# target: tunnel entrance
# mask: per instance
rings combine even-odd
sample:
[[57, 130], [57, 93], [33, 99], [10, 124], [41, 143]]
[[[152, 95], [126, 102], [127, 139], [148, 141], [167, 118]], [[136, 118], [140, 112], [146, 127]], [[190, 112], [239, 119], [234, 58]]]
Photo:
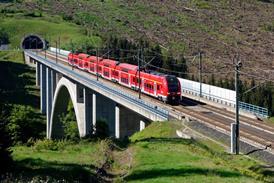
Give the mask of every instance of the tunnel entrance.
[[28, 35], [26, 36], [22, 39], [21, 46], [22, 49], [46, 49], [47, 47], [47, 41], [45, 40], [41, 37], [37, 35]]

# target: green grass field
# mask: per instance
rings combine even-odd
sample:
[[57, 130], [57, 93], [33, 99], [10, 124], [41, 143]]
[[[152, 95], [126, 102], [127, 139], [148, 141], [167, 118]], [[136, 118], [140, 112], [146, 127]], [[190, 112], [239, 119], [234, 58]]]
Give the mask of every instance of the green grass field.
[[[117, 173], [112, 180], [115, 182], [123, 180], [127, 182], [224, 182], [259, 182], [264, 181], [269, 182], [273, 181], [273, 174], [260, 163], [243, 155], [236, 156], [226, 153], [223, 148], [211, 141], [205, 140], [187, 140], [175, 138], [174, 133], [174, 127], [178, 125], [177, 123], [161, 122], [155, 122], [143, 131], [136, 134], [131, 137], [131, 142], [124, 151], [113, 149], [112, 158], [108, 172], [129, 172], [123, 179]], [[63, 145], [57, 150], [51, 150], [38, 148], [34, 146], [29, 147], [25, 146], [17, 146], [13, 148], [13, 157], [17, 164], [17, 172], [23, 172], [23, 177], [45, 177], [47, 175], [54, 180], [64, 179], [69, 181], [74, 180], [85, 181], [90, 177], [94, 177], [96, 167], [100, 166], [101, 160], [105, 158], [102, 149], [102, 140], [89, 142], [85, 141], [78, 143], [70, 143]], [[123, 166], [129, 162], [126, 161], [129, 150], [132, 155], [132, 161], [131, 168], [121, 170]], [[120, 160], [116, 161], [116, 155], [120, 154]], [[121, 165], [121, 157], [123, 157], [122, 163]]]
[[0, 23], [0, 27], [4, 30], [9, 34], [10, 44], [10, 48], [14, 49], [19, 48], [23, 37], [29, 34], [36, 34], [46, 39], [50, 42], [51, 46], [56, 47], [56, 43], [60, 36], [61, 47], [65, 47], [73, 42], [73, 43], [78, 42], [83, 42], [88, 40], [90, 42], [94, 45], [100, 44], [101, 40], [98, 36], [92, 36], [88, 37], [85, 35], [85, 31], [81, 27], [74, 24], [65, 22], [61, 20], [56, 19], [55, 22], [48, 21], [41, 18], [28, 18], [24, 17], [22, 18], [8, 18], [2, 19]]
[[273, 173], [268, 175], [263, 174], [263, 169], [259, 170], [255, 167], [260, 167], [260, 163], [253, 160], [243, 155], [235, 156], [229, 154], [220, 146], [211, 141], [201, 140], [186, 140], [174, 138], [174, 127], [177, 124], [171, 123], [154, 123], [142, 132], [135, 134], [131, 139], [136, 142], [132, 146], [134, 153], [134, 164], [132, 168], [131, 174], [125, 179], [130, 182], [255, 182], [260, 181], [253, 178], [271, 182], [273, 179]]
[[26, 180], [33, 180], [37, 179], [45, 181], [48, 180], [54, 181], [63, 180], [71, 182], [72, 181], [76, 181], [85, 182], [94, 179], [95, 169], [103, 155], [100, 151], [99, 143], [88, 142], [81, 142], [77, 144], [64, 143], [66, 145], [56, 151], [56, 150], [41, 149], [37, 149], [34, 147], [21, 146], [17, 146], [13, 148], [13, 158], [15, 162], [15, 166], [14, 177], [22, 177], [19, 179]]

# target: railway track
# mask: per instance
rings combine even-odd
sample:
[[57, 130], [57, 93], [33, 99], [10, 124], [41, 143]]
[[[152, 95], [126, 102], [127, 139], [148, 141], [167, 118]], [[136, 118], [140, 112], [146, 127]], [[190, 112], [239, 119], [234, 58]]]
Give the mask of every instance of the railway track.
[[[265, 122], [258, 120], [257, 120], [243, 116], [240, 116], [240, 122], [247, 124], [255, 128], [260, 128], [266, 132], [271, 133], [269, 134], [274, 134], [274, 125], [270, 124], [265, 124]], [[196, 105], [199, 105], [200, 107], [211, 111], [225, 116], [228, 118], [233, 119], [235, 118], [235, 114], [233, 112], [229, 111], [224, 108], [219, 108], [209, 105], [199, 104], [199, 102], [194, 101], [191, 99], [184, 98], [184, 100], [188, 100], [187, 101], [192, 103]]]
[[[158, 100], [148, 96], [142, 93], [142, 98], [163, 108], [169, 111], [170, 116], [180, 120], [184, 118], [188, 118], [199, 122], [204, 124], [209, 127], [228, 135], [230, 135], [230, 124], [234, 122], [234, 113], [223, 109], [208, 105], [203, 105], [198, 102], [186, 98], [187, 102], [183, 100], [182, 104], [177, 106], [172, 106], [164, 103]], [[246, 117], [240, 115], [240, 140], [245, 142], [251, 145], [262, 148], [270, 145], [274, 147], [274, 126], [272, 125], [265, 124], [261, 121]], [[104, 82], [120, 90], [126, 90], [130, 94], [137, 97], [138, 93], [128, 88], [115, 84], [109, 80], [101, 79]], [[64, 56], [58, 55], [58, 61], [65, 65], [71, 67], [67, 62], [67, 58]], [[55, 53], [47, 52], [47, 57], [55, 61], [56, 57]], [[195, 105], [196, 108], [199, 108], [199, 110], [190, 109], [186, 104], [188, 101]], [[79, 69], [79, 73], [81, 71], [81, 73], [91, 77], [96, 78], [96, 76], [89, 73], [85, 72]], [[274, 149], [272, 148], [268, 148], [268, 151], [274, 154]], [[38, 54], [44, 57], [46, 53], [42, 52]]]

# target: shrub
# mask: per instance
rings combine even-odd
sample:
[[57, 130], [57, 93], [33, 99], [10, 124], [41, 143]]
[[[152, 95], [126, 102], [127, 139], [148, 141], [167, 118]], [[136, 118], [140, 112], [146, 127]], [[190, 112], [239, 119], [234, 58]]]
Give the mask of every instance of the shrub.
[[70, 142], [65, 140], [56, 141], [47, 139], [43, 139], [45, 140], [38, 140], [34, 143], [33, 148], [33, 149], [37, 151], [48, 150], [57, 151], [64, 150], [65, 147], [69, 144], [70, 144]]
[[14, 105], [12, 109], [8, 118], [9, 123], [8, 121], [7, 129], [14, 143], [25, 143], [27, 142], [29, 138], [39, 138], [41, 137], [41, 133], [43, 132], [45, 128], [41, 122], [41, 121], [33, 117], [36, 115], [32, 107], [19, 105]]
[[95, 136], [100, 138], [104, 138], [108, 137], [109, 128], [107, 122], [104, 120], [98, 120], [96, 123], [96, 128], [95, 133], [96, 131]]
[[64, 130], [64, 138], [67, 140], [78, 141], [79, 139], [79, 133], [75, 115], [73, 105], [71, 101], [70, 101], [68, 105], [67, 112], [66, 114], [61, 115], [60, 120], [62, 123]]
[[12, 143], [12, 142], [6, 129], [7, 123], [7, 118], [6, 116], [8, 112], [7, 112], [8, 110], [6, 105], [0, 103], [0, 165], [1, 163], [0, 170], [0, 174], [2, 174], [8, 168], [12, 161], [10, 147]]
[[274, 21], [272, 24], [268, 24], [264, 25], [264, 29], [265, 31], [274, 32]]
[[0, 28], [0, 45], [3, 44], [8, 44], [9, 42], [9, 36], [7, 32], [2, 28]]

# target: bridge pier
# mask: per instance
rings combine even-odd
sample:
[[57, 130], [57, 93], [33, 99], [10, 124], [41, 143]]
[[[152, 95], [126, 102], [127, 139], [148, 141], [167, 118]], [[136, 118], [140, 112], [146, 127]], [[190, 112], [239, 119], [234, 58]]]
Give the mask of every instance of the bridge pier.
[[42, 64], [41, 63], [40, 70], [40, 106], [41, 112], [42, 114], [46, 114], [46, 104], [47, 106], [46, 101], [46, 66]]
[[119, 139], [121, 137], [120, 134], [120, 106], [119, 108], [118, 104], [116, 104], [115, 109], [115, 138]]
[[140, 131], [144, 130], [146, 125], [144, 121], [140, 120]]
[[52, 89], [52, 71], [51, 69], [47, 67], [46, 70], [46, 76], [47, 80], [46, 85], [46, 95], [47, 109], [46, 113], [47, 117], [47, 138], [49, 138], [49, 130], [50, 122], [52, 107], [52, 94], [53, 96], [52, 92], [55, 92]]
[[41, 64], [38, 62], [36, 62], [36, 86], [40, 86], [40, 74], [41, 76], [40, 72], [40, 68]]
[[56, 75], [57, 75], [56, 71], [52, 70], [51, 71], [51, 87], [52, 101], [53, 99], [56, 87]]
[[125, 107], [121, 105], [120, 106], [120, 138], [128, 137], [132, 135], [136, 132], [143, 130], [148, 122], [149, 122], [149, 120], [140, 115]]
[[91, 92], [88, 88], [84, 88], [84, 100], [85, 108], [84, 106], [85, 114], [84, 119], [85, 117], [84, 122], [84, 133], [83, 135], [85, 136], [90, 134], [91, 132], [92, 134], [92, 124], [93, 126], [92, 119], [92, 113], [93, 115], [92, 110], [93, 110], [92, 107], [93, 104], [92, 97], [93, 94]]
[[93, 129], [93, 135], [96, 131], [96, 122], [97, 118], [96, 113], [96, 95], [94, 92], [92, 95], [92, 123], [93, 127], [92, 131]]

